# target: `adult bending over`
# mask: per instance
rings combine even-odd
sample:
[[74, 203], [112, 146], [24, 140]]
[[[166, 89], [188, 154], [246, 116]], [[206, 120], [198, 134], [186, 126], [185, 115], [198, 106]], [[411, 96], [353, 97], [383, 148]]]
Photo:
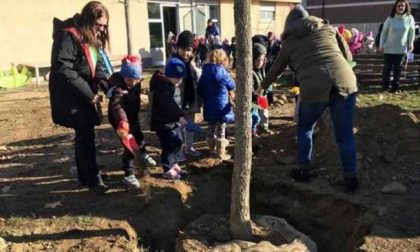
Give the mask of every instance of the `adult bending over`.
[[298, 158], [299, 168], [292, 170], [291, 176], [296, 180], [307, 181], [313, 176], [311, 160], [313, 141], [312, 137], [316, 122], [326, 108], [330, 109], [334, 126], [336, 141], [340, 152], [343, 174], [347, 190], [354, 192], [358, 189], [358, 182], [356, 164], [356, 154], [355, 139], [353, 133], [353, 115], [355, 106], [357, 87], [356, 78], [349, 63], [353, 60], [347, 44], [339, 33], [333, 27], [323, 23], [322, 19], [308, 15], [301, 5], [297, 5], [288, 15], [282, 37], [283, 47], [266, 76], [261, 85], [264, 90], [284, 71], [287, 65], [294, 69], [298, 83], [300, 83], [300, 96], [301, 102], [298, 113], [298, 125], [297, 129], [298, 147]]

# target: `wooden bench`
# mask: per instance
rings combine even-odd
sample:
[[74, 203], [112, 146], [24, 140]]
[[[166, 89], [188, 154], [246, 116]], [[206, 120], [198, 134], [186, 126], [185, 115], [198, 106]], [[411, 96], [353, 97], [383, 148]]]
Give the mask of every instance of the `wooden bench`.
[[35, 73], [36, 83], [37, 86], [39, 86], [41, 81], [40, 72], [39, 70], [42, 68], [50, 68], [50, 62], [34, 62], [30, 63], [23, 63], [21, 64], [29, 69], [34, 69]]

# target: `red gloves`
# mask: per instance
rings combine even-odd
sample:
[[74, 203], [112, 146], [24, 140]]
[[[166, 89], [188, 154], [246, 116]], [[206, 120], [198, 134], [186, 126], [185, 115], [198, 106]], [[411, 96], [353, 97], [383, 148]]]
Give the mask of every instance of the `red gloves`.
[[126, 121], [123, 120], [119, 122], [118, 126], [116, 131], [119, 137], [122, 139], [129, 134], [129, 123]]

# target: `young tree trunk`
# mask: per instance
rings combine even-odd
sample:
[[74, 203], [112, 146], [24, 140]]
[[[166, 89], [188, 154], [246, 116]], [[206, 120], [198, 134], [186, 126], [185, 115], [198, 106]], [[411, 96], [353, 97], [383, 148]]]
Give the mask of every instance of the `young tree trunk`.
[[127, 48], [128, 54], [132, 54], [133, 55], [135, 54], [133, 46], [132, 36], [132, 32], [131, 25], [132, 24], [131, 19], [131, 13], [130, 4], [130, 0], [124, 0], [126, 26], [127, 40]]
[[234, 0], [234, 12], [236, 43], [237, 47], [236, 54], [236, 74], [237, 72], [236, 81], [236, 94], [235, 121], [235, 159], [232, 180], [230, 222], [230, 229], [234, 239], [249, 240], [252, 236], [249, 201], [250, 181], [252, 158], [251, 114], [252, 90], [252, 57], [251, 52], [252, 48], [251, 39], [251, 25], [250, 14], [251, 0]]

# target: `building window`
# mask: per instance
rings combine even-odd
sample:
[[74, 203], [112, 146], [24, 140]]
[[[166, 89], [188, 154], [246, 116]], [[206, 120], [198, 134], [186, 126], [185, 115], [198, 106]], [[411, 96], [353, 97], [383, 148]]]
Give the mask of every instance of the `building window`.
[[148, 13], [149, 31], [150, 47], [153, 48], [160, 48], [164, 47], [163, 40], [164, 42], [163, 23], [163, 22], [161, 10], [161, 5], [158, 3], [148, 3]]
[[161, 19], [161, 15], [160, 4], [158, 3], [148, 3], [148, 18], [151, 19]]
[[275, 3], [261, 2], [260, 7], [260, 20], [265, 21], [274, 21], [275, 19]]
[[162, 23], [154, 23], [150, 22], [149, 24], [149, 28], [150, 34], [149, 33], [150, 43], [150, 47], [153, 48], [160, 48], [164, 47], [163, 42], [163, 38]]
[[198, 5], [196, 11], [195, 15], [196, 17], [196, 33], [200, 35], [200, 36], [204, 36], [207, 25], [207, 20], [210, 18], [217, 20], [217, 26], [219, 27], [219, 31], [221, 31], [220, 15], [219, 6], [217, 5]]

